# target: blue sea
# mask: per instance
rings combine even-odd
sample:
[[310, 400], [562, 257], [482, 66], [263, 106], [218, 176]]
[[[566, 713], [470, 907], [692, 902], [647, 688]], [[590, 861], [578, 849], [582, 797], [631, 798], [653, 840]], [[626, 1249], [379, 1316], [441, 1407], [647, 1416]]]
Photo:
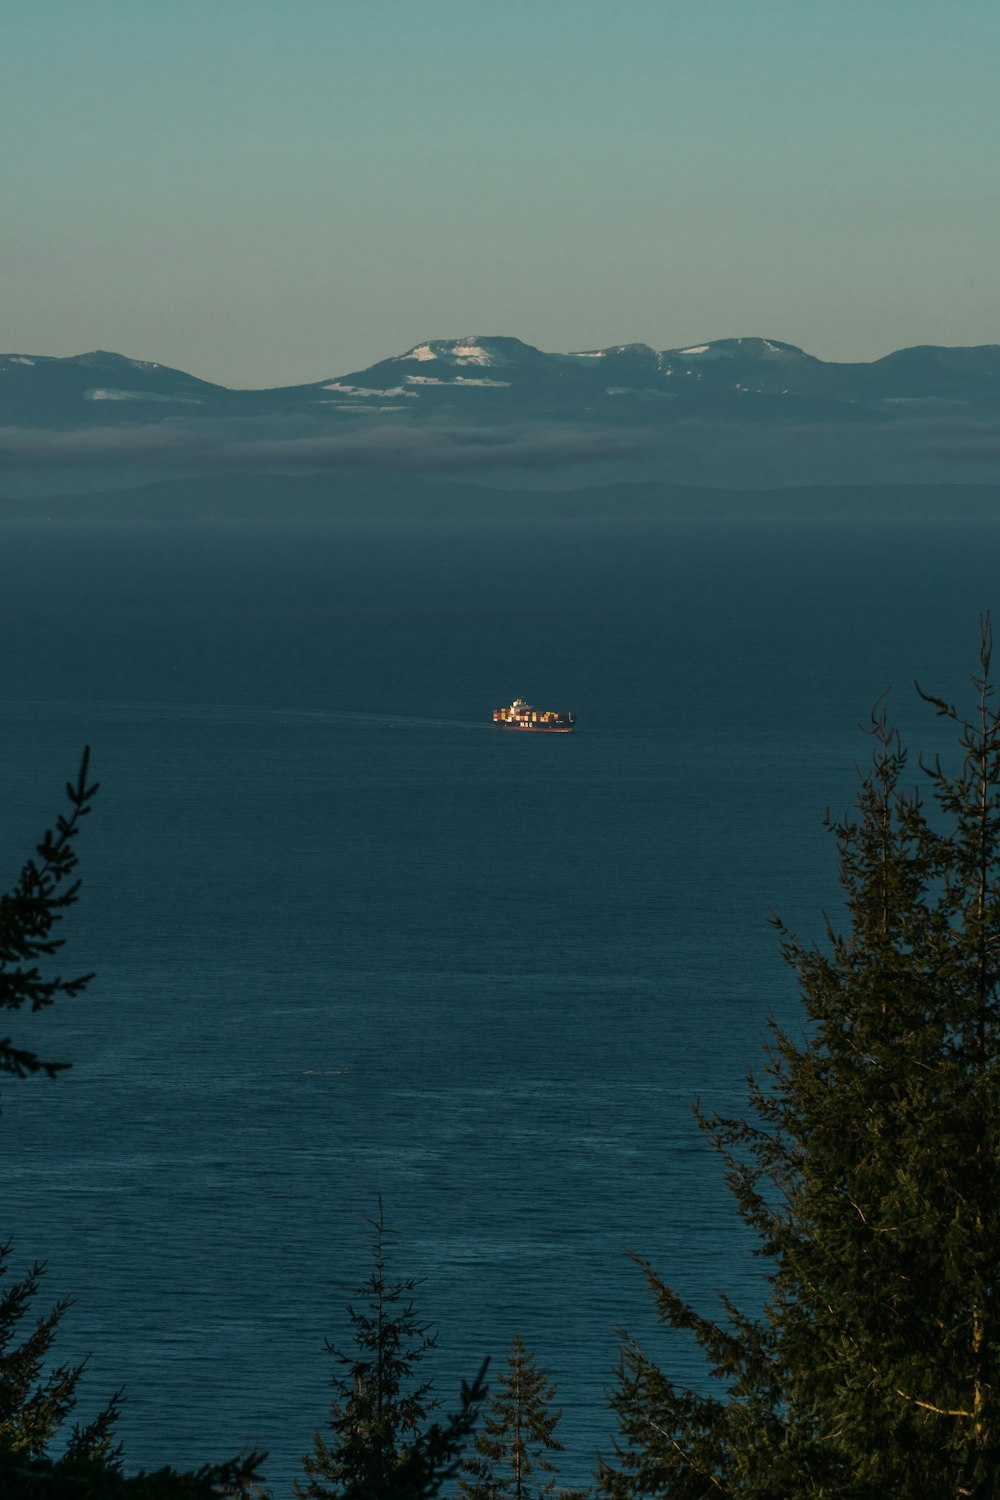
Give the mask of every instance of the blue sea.
[[[284, 1495], [329, 1406], [330, 1341], [347, 1343], [346, 1301], [368, 1272], [369, 1225], [382, 1200], [397, 1275], [422, 1278], [414, 1300], [440, 1338], [426, 1365], [446, 1406], [488, 1353], [497, 1367], [518, 1332], [559, 1387], [563, 1482], [585, 1484], [612, 1431], [606, 1404], [622, 1325], [683, 1379], [703, 1379], [693, 1352], [658, 1327], [631, 1249], [708, 1313], [718, 1287], [753, 1309], [763, 1277], [691, 1109], [738, 1110], [772, 1018], [800, 1034], [798, 995], [767, 918], [774, 909], [808, 941], [839, 915], [835, 851], [821, 819], [850, 806], [870, 708], [882, 690], [914, 750], [948, 751], [946, 730], [912, 685], [959, 697], [976, 662], [979, 612], [997, 604], [1000, 525], [720, 523], [5, 524], [0, 534], [1, 888], [60, 809], [61, 789], [88, 743], [102, 788], [79, 841], [83, 894], [65, 921], [62, 971], [97, 971], [86, 995], [2, 1028], [74, 1066], [57, 1081], [4, 1082], [0, 1126], [0, 1236], [14, 1239], [14, 1268], [47, 1260], [46, 1298], [73, 1295], [56, 1351], [70, 1361], [89, 1354], [80, 1415], [124, 1383], [126, 1467], [202, 1463], [259, 1444], [274, 1494]], [[490, 711], [518, 696], [577, 714], [575, 736], [514, 736], [493, 730]]]

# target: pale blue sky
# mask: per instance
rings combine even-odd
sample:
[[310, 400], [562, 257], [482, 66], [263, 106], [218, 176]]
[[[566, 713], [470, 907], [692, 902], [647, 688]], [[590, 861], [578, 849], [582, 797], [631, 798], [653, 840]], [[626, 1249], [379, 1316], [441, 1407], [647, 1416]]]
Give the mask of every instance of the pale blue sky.
[[3, 42], [0, 66], [2, 351], [67, 354], [98, 347], [172, 364], [229, 385], [284, 384], [348, 372], [425, 339], [474, 333], [511, 334], [553, 351], [643, 340], [659, 348], [732, 335], [772, 335], [831, 359], [871, 359], [905, 344], [1000, 342], [1000, 88], [1000, 4], [980, 0], [313, 0], [0, 0]]

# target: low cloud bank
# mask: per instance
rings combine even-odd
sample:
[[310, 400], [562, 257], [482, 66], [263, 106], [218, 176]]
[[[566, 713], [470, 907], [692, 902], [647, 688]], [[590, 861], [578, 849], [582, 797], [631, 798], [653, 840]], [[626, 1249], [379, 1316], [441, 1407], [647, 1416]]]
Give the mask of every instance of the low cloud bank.
[[598, 459], [630, 460], [643, 456], [650, 446], [644, 436], [567, 427], [518, 429], [432, 426], [417, 428], [390, 426], [338, 433], [292, 430], [260, 437], [243, 429], [180, 429], [151, 425], [133, 428], [105, 427], [67, 431], [0, 427], [0, 465], [47, 464], [132, 464], [141, 460], [170, 466], [240, 469], [250, 466], [325, 471], [333, 469], [424, 473], [504, 466], [556, 467]]
[[157, 473], [264, 471], [294, 473], [441, 476], [508, 485], [539, 483], [557, 488], [627, 480], [738, 488], [765, 488], [825, 484], [1000, 482], [1000, 423], [949, 418], [849, 424], [712, 423], [689, 420], [656, 428], [535, 424], [515, 426], [386, 422], [333, 431], [298, 420], [282, 425], [233, 424], [112, 426], [73, 430], [0, 428], [0, 472], [79, 470], [107, 471], [111, 483], [117, 470], [142, 468]]

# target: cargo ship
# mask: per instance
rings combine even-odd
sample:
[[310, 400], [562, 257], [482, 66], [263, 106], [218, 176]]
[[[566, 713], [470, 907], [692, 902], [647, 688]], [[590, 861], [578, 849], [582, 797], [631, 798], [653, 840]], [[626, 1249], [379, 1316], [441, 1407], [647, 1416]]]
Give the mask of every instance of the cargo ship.
[[575, 714], [548, 709], [538, 709], [518, 697], [509, 708], [501, 708], [493, 710], [493, 721], [502, 729], [531, 732], [554, 733], [573, 733], [575, 721]]

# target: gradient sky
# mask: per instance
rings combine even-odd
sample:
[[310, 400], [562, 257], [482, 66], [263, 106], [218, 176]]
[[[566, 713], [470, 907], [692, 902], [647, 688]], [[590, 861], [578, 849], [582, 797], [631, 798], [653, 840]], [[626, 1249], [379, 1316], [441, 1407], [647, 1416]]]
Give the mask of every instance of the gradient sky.
[[469, 0], [4, 0], [0, 86], [2, 351], [63, 355], [99, 347], [180, 367], [228, 385], [286, 384], [349, 372], [429, 337], [506, 333], [553, 351], [640, 340], [662, 348], [731, 335], [775, 336], [829, 359], [870, 359], [912, 343], [973, 344], [1000, 341], [997, 255], [1000, 244], [1000, 6], [993, 0]]

